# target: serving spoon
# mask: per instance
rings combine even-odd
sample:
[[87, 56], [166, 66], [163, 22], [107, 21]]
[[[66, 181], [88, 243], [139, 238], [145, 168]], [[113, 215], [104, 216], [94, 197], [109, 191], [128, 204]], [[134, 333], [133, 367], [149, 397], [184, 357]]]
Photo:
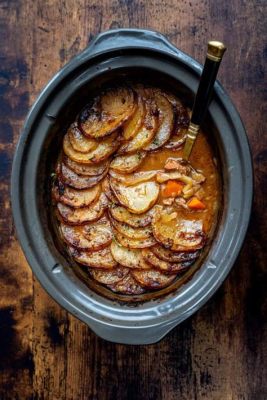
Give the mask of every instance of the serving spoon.
[[208, 108], [212, 93], [214, 84], [222, 58], [226, 49], [225, 45], [221, 42], [217, 41], [208, 41], [208, 48], [205, 62], [194, 103], [190, 122], [184, 147], [183, 152], [183, 159], [188, 161], [194, 144], [201, 125], [203, 121]]

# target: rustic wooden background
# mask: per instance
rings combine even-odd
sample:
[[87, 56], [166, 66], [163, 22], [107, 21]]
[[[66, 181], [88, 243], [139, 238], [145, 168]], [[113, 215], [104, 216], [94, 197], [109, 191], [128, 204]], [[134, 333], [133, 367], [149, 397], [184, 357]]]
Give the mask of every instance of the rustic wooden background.
[[[266, 315], [267, 203], [267, 168], [266, 101], [265, 82], [267, 48], [263, 46], [266, 38], [266, 0], [245, 1], [191, 0], [96, 0], [0, 0], [0, 152], [1, 190], [0, 223], [0, 400], [7, 400], [75, 400], [138, 399], [165, 400], [183, 399], [234, 400], [267, 400], [266, 358]], [[16, 239], [10, 208], [9, 190], [12, 159], [24, 118], [37, 95], [54, 73], [88, 44], [94, 35], [106, 29], [120, 27], [144, 27], [161, 31], [177, 46], [202, 62], [207, 40], [211, 38], [221, 39], [227, 44], [228, 50], [223, 61], [219, 78], [232, 97], [246, 126], [252, 149], [255, 171], [255, 196], [251, 222], [245, 244], [231, 273], [216, 295], [196, 314], [174, 330], [158, 344], [138, 347], [111, 344], [100, 339], [86, 326], [61, 308], [47, 295], [33, 276]]]

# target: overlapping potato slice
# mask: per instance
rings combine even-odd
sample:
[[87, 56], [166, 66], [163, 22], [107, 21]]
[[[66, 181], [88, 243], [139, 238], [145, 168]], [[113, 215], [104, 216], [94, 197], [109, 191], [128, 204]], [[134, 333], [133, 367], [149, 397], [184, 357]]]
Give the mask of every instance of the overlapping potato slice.
[[86, 225], [84, 225], [84, 228], [83, 233], [86, 239], [90, 241], [92, 244], [96, 243], [96, 247], [100, 242], [105, 246], [111, 243], [113, 236], [113, 234], [110, 222], [106, 217], [104, 217], [99, 220], [90, 224]]
[[63, 142], [63, 149], [65, 154], [72, 160], [78, 163], [85, 164], [91, 164], [99, 163], [107, 159], [110, 155], [116, 151], [120, 143], [120, 141], [118, 137], [118, 133], [116, 131], [109, 136], [101, 141], [95, 149], [87, 153], [82, 153], [75, 150], [72, 146], [70, 142], [68, 134], [65, 135]]
[[146, 100], [145, 104], [146, 106], [146, 114], [142, 125], [139, 129], [135, 136], [128, 142], [123, 144], [120, 148], [118, 152], [119, 154], [132, 153], [139, 151], [145, 148], [145, 146], [149, 144], [153, 139], [155, 135], [157, 129], [158, 123], [158, 118], [155, 114], [154, 108], [154, 104], [150, 100]]
[[156, 150], [164, 145], [169, 139], [172, 133], [174, 122], [174, 113], [172, 104], [167, 100], [167, 98], [160, 93], [155, 91], [155, 99], [157, 107], [159, 113], [158, 124], [157, 130], [152, 142], [147, 145], [144, 149], [150, 151]]
[[103, 192], [104, 192], [107, 197], [110, 201], [112, 206], [119, 204], [119, 202], [115, 195], [114, 194], [110, 186], [109, 179], [106, 177], [101, 183]]
[[202, 224], [201, 220], [194, 221], [174, 217], [173, 219], [172, 217], [175, 213], [170, 214], [168, 210], [160, 206], [157, 206], [157, 212], [153, 215], [152, 224], [152, 228], [155, 239], [166, 247], [174, 251], [194, 251], [200, 249], [204, 246], [206, 240], [206, 236], [202, 229]]
[[137, 185], [133, 186], [126, 186], [120, 183], [114, 179], [110, 177], [110, 185], [115, 195], [121, 204], [127, 208], [131, 212], [137, 214], [141, 214], [145, 212], [150, 209], [154, 205], [157, 200], [159, 193], [159, 185], [155, 182], [143, 182]]
[[74, 149], [75, 150], [79, 152], [86, 153], [96, 148], [98, 144], [96, 140], [92, 138], [88, 138], [84, 136], [78, 127], [78, 126], [77, 122], [74, 122], [70, 127], [68, 130], [68, 136], [71, 144]]
[[123, 294], [130, 295], [138, 295], [144, 293], [145, 290], [138, 284], [131, 274], [129, 274], [117, 283], [113, 285], [109, 285], [109, 287], [112, 291]]
[[91, 176], [101, 175], [108, 167], [109, 165], [109, 160], [103, 161], [102, 163], [94, 164], [80, 164], [70, 159], [69, 157], [65, 156], [63, 159], [64, 164], [78, 175]]
[[99, 198], [92, 204], [88, 207], [76, 208], [69, 207], [64, 204], [59, 202], [57, 205], [58, 212], [67, 224], [74, 225], [81, 225], [86, 223], [95, 221], [99, 219], [103, 216], [104, 212], [108, 205], [108, 200], [105, 194], [103, 192]]
[[108, 169], [104, 170], [100, 175], [93, 176], [89, 176], [89, 177], [76, 174], [76, 173], [69, 168], [63, 163], [61, 165], [61, 174], [60, 174], [62, 181], [71, 187], [77, 189], [86, 189], [94, 186], [98, 183], [104, 178], [108, 171]]
[[69, 249], [70, 253], [77, 262], [83, 265], [87, 266], [91, 268], [108, 269], [114, 269], [117, 265], [117, 263], [112, 256], [109, 246], [97, 251], [87, 251], [79, 250], [76, 248], [70, 246]]
[[153, 247], [152, 246], [151, 250], [154, 254], [157, 257], [164, 261], [175, 263], [194, 261], [199, 255], [199, 251], [187, 252], [175, 252], [171, 250], [165, 248], [162, 246], [158, 245]]
[[142, 163], [146, 155], [146, 152], [142, 151], [136, 152], [138, 153], [128, 155], [116, 156], [113, 160], [110, 165], [110, 168], [120, 173], [130, 173], [135, 171]]
[[55, 200], [74, 208], [78, 208], [88, 206], [96, 200], [100, 196], [101, 190], [101, 185], [97, 185], [91, 188], [82, 190], [77, 190], [69, 187], [59, 180], [57, 179], [54, 184], [52, 190], [52, 194]]
[[116, 284], [126, 277], [126, 276], [129, 272], [129, 270], [128, 269], [121, 266], [115, 269], [111, 270], [99, 269], [93, 269], [89, 272], [93, 278], [100, 283], [107, 285], [112, 285]]
[[187, 131], [189, 126], [190, 118], [189, 114], [186, 108], [184, 107], [180, 104], [179, 104], [175, 106], [175, 118], [174, 122], [173, 133], [170, 139], [166, 144], [165, 147], [169, 149], [174, 149], [172, 150], [178, 149], [182, 146], [186, 139]]
[[144, 182], [151, 180], [157, 176], [158, 172], [159, 171], [154, 170], [150, 171], [143, 171], [128, 175], [123, 175], [111, 170], [110, 169], [109, 174], [109, 175], [117, 181], [127, 186], [133, 186], [138, 184]]
[[116, 220], [111, 217], [110, 219], [112, 224], [115, 229], [123, 235], [131, 239], [137, 240], [148, 239], [152, 237], [152, 231], [151, 227], [148, 227], [134, 228], [127, 224]]
[[131, 88], [125, 87], [122, 87], [109, 90], [103, 93], [89, 106], [80, 114], [79, 124], [84, 134], [87, 136], [95, 138], [100, 138], [110, 134], [120, 127], [123, 123], [129, 119], [135, 110], [137, 101], [136, 100], [136, 96]]
[[164, 261], [155, 256], [155, 254], [149, 249], [145, 249], [143, 250], [142, 251], [142, 255], [145, 261], [153, 267], [160, 270], [164, 271], [166, 273], [171, 274], [181, 272], [189, 268], [189, 267], [192, 263], [192, 261], [185, 262], [181, 263], [172, 263]]
[[124, 125], [123, 128], [123, 137], [125, 140], [129, 140], [133, 138], [136, 135], [143, 123], [146, 111], [145, 105], [141, 95], [138, 95], [137, 102], [137, 106], [134, 113]]
[[143, 259], [141, 252], [141, 250], [137, 249], [130, 249], [121, 245], [117, 242], [113, 240], [110, 247], [111, 251], [113, 257], [117, 262], [125, 267], [132, 269], [149, 269], [151, 268], [149, 264]]
[[123, 235], [119, 232], [115, 230], [114, 229], [114, 233], [116, 240], [123, 246], [132, 249], [141, 249], [145, 248], [150, 247], [156, 244], [156, 241], [153, 236], [143, 239], [134, 239], [127, 237]]
[[125, 223], [129, 225], [134, 228], [140, 228], [148, 226], [151, 223], [154, 211], [153, 208], [147, 211], [146, 213], [137, 215], [132, 213], [128, 211], [125, 207], [117, 205], [111, 205], [109, 208], [109, 213], [111, 214], [112, 218], [120, 222]]
[[132, 271], [132, 274], [135, 279], [141, 286], [146, 288], [147, 289], [158, 289], [163, 288], [167, 286], [173, 282], [176, 278], [176, 275], [168, 275], [164, 274], [159, 271], [151, 269], [151, 270], [142, 271], [136, 270]]
[[107, 246], [111, 243], [112, 239], [112, 232], [109, 221], [104, 218], [100, 220], [91, 224], [80, 226], [73, 226], [67, 225], [63, 223], [60, 224], [60, 232], [63, 238], [66, 242], [72, 246], [77, 248], [86, 250], [95, 251], [99, 250]]

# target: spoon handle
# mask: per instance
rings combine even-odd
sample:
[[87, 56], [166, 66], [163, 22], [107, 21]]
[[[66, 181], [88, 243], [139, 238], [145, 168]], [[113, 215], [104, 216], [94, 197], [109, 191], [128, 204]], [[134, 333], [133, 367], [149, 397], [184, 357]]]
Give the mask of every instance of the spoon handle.
[[193, 107], [191, 119], [187, 134], [187, 138], [185, 144], [183, 152], [183, 158], [188, 160], [194, 143], [200, 127], [204, 119], [212, 94], [214, 84], [223, 55], [226, 49], [223, 43], [216, 41], [209, 41], [208, 44], [208, 48], [205, 62], [202, 74], [200, 80], [199, 85], [195, 99]]

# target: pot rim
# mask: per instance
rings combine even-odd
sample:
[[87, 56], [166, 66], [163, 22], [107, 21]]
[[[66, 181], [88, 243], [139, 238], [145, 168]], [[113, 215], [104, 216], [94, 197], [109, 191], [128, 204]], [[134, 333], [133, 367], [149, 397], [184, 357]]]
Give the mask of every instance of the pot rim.
[[[120, 306], [120, 313], [114, 313], [115, 305], [111, 301], [104, 311], [101, 306], [106, 302], [101, 296], [93, 295], [90, 299], [94, 312], [90, 314], [80, 302], [79, 307], [68, 299], [68, 294], [57, 291], [57, 276], [61, 274], [53, 273], [49, 279], [39, 265], [40, 257], [34, 251], [34, 244], [29, 243], [31, 238], [26, 228], [24, 212], [20, 191], [23, 180], [23, 170], [22, 165], [24, 156], [30, 143], [36, 121], [45, 104], [71, 73], [86, 64], [88, 60], [92, 61], [98, 57], [104, 55], [108, 57], [110, 53], [129, 48], [139, 50], [147, 49], [151, 53], [163, 55], [186, 66], [191, 72], [199, 76], [202, 70], [201, 65], [184, 53], [177, 49], [162, 35], [153, 31], [128, 29], [106, 31], [98, 36], [91, 42], [90, 46], [72, 60], [55, 75], [43, 90], [33, 105], [24, 125], [18, 144], [12, 168], [11, 189], [12, 208], [18, 237], [27, 259], [32, 269], [43, 286], [52, 297], [62, 306], [85, 322], [89, 323], [93, 321], [115, 327], [136, 329], [150, 327], [165, 324], [169, 326], [172, 322], [185, 319], [202, 306], [209, 299], [222, 283], [228, 274], [235, 260], [243, 242], [248, 225], [252, 201], [252, 189], [253, 181], [251, 155], [245, 130], [237, 111], [226, 93], [220, 84], [216, 81], [215, 88], [216, 98], [228, 118], [229, 122], [236, 133], [237, 146], [242, 154], [242, 159], [235, 158], [244, 169], [243, 175], [246, 196], [244, 200], [244, 214], [236, 236], [232, 241], [231, 258], [227, 260], [227, 265], [219, 271], [215, 263], [211, 260], [205, 261], [208, 283], [212, 282], [207, 291], [198, 301], [193, 302], [189, 308], [184, 304], [187, 308], [178, 315], [174, 303], [178, 295], [160, 299], [160, 306], [155, 304], [149, 309], [153, 310], [150, 320], [145, 318], [147, 308], [138, 306], [134, 309], [125, 305]], [[216, 115], [217, 110], [215, 104], [210, 107], [211, 114]], [[139, 320], [125, 318], [127, 313]], [[138, 309], [145, 312], [141, 320]], [[133, 43], [129, 47], [129, 38], [134, 38]], [[50, 114], [51, 122], [53, 122], [54, 114]], [[110, 39], [114, 45], [110, 48]], [[216, 281], [213, 280], [216, 272]]]

